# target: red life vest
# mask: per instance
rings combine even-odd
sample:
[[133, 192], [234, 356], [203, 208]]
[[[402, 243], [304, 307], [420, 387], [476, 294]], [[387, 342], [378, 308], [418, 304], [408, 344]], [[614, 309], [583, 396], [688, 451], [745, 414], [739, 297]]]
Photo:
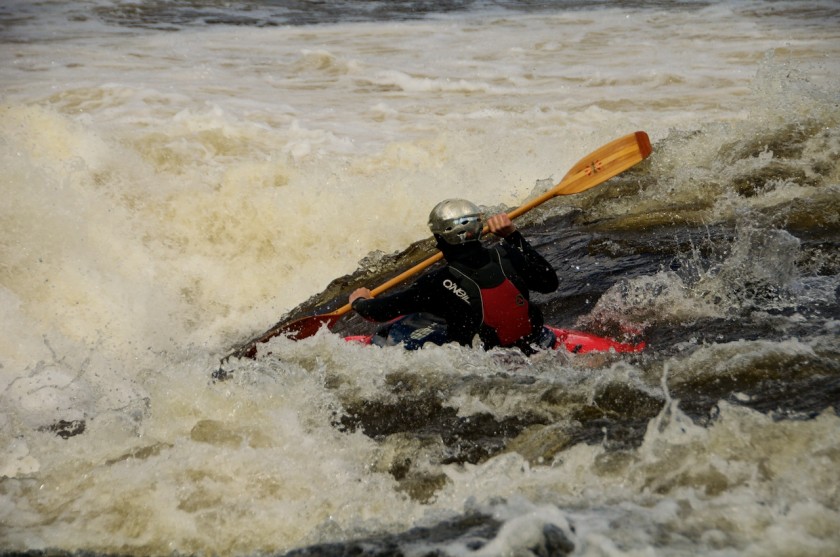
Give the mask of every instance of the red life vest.
[[509, 268], [510, 263], [495, 249], [492, 256], [496, 260], [478, 269], [467, 269], [455, 262], [449, 265], [461, 278], [457, 280], [460, 286], [457, 290], [449, 289], [456, 294], [463, 293], [462, 299], [470, 304], [475, 312], [481, 311], [480, 334], [485, 343], [496, 344], [496, 339], [485, 338], [488, 329], [494, 333], [500, 346], [512, 346], [533, 332], [529, 303], [526, 297], [508, 277], [508, 272], [515, 272]]
[[491, 328], [496, 332], [501, 346], [511, 346], [532, 332], [532, 325], [530, 320], [528, 300], [524, 296], [509, 279], [505, 278], [501, 284], [495, 287], [481, 289], [481, 299], [483, 311], [483, 323]]

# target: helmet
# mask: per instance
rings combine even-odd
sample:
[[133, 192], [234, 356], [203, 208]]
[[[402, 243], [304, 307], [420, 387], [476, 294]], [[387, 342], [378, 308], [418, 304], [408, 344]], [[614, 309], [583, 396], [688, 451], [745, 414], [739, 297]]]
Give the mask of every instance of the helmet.
[[479, 239], [483, 227], [482, 214], [476, 205], [466, 200], [458, 199], [447, 199], [437, 204], [430, 213], [428, 224], [432, 233], [441, 237], [448, 243], [455, 245]]

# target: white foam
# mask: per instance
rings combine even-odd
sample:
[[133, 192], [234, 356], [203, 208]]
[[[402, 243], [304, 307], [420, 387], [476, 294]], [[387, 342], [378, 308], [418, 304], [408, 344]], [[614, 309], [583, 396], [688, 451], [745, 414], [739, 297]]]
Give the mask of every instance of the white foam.
[[[510, 373], [510, 361], [453, 347], [408, 354], [349, 346], [326, 334], [297, 344], [279, 339], [270, 345], [279, 358], [239, 364], [233, 382], [211, 384], [208, 376], [229, 346], [266, 327], [373, 251], [392, 252], [426, 236], [428, 209], [443, 197], [468, 197], [485, 206], [517, 205], [539, 184], [557, 181], [580, 157], [619, 135], [644, 128], [658, 144], [654, 172], [674, 177], [626, 199], [598, 202], [593, 218], [703, 201], [708, 194], [695, 184], [714, 175], [720, 143], [773, 121], [794, 121], [821, 106], [803, 80], [788, 72], [819, 60], [830, 76], [840, 58], [831, 25], [780, 27], [750, 16], [752, 3], [674, 11], [613, 8], [572, 14], [447, 17], [432, 21], [266, 28], [207, 27], [174, 32], [105, 27], [96, 18], [72, 19], [91, 4], [52, 4], [36, 11], [18, 1], [10, 8], [35, 19], [7, 31], [0, 77], [1, 255], [0, 276], [0, 389], [4, 484], [0, 514], [6, 547], [29, 549], [53, 547], [111, 552], [251, 554], [431, 523], [464, 511], [469, 499], [489, 509], [501, 497], [502, 534], [486, 552], [530, 544], [541, 524], [577, 523], [577, 553], [650, 552], [663, 528], [713, 553], [729, 544], [760, 552], [776, 543], [822, 550], [836, 539], [836, 416], [779, 424], [749, 411], [724, 408], [719, 422], [702, 431], [677, 414], [657, 419], [640, 450], [612, 456], [601, 447], [578, 444], [539, 467], [513, 452], [476, 465], [440, 465], [426, 451], [426, 469], [446, 475], [447, 483], [428, 504], [411, 500], [377, 463], [388, 462], [383, 447], [361, 433], [341, 432], [331, 425], [347, 399], [388, 398], [393, 374], [415, 375], [432, 389], [457, 384], [443, 402], [469, 412], [515, 417], [530, 401], [528, 393], [475, 394], [466, 380]], [[674, 319], [720, 315], [720, 309], [687, 292], [681, 278], [662, 272], [605, 297], [613, 314], [665, 312]], [[528, 380], [551, 382], [583, 402], [602, 381], [618, 381], [657, 395], [640, 370], [539, 359], [513, 365]], [[808, 341], [697, 350], [690, 364], [718, 369], [776, 350], [808, 355]], [[746, 205], [769, 206], [809, 193], [802, 184], [783, 184], [749, 201], [721, 198], [716, 214], [724, 216]], [[62, 439], [48, 429], [58, 421], [84, 420], [85, 433]], [[786, 275], [794, 295], [831, 296], [830, 283], [798, 292], [799, 278]], [[683, 142], [672, 129], [702, 132]], [[757, 169], [774, 161], [769, 153], [752, 161]], [[822, 343], [831, 343], [837, 327], [828, 323]], [[781, 49], [776, 59], [760, 62], [769, 49]], [[556, 212], [575, 203], [568, 199], [553, 203]]]

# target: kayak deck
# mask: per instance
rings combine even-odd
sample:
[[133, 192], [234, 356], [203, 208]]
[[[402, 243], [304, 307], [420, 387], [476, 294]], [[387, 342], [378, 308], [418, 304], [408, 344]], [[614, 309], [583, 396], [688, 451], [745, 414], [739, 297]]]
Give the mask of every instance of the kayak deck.
[[[646, 343], [642, 341], [637, 343], [627, 343], [581, 331], [547, 326], [556, 335], [556, 340], [552, 348], [556, 350], [563, 349], [571, 353], [580, 354], [596, 352], [639, 353], [646, 347]], [[346, 341], [364, 344], [373, 344], [373, 335], [352, 335], [344, 337]]]

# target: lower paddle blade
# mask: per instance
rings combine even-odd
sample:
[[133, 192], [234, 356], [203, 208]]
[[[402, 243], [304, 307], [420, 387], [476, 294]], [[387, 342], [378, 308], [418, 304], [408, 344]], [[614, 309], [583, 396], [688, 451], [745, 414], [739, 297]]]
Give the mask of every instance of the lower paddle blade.
[[324, 326], [331, 328], [340, 317], [341, 313], [335, 312], [328, 314], [309, 316], [287, 323], [277, 325], [259, 337], [252, 340], [232, 351], [222, 359], [222, 364], [231, 358], [255, 358], [257, 353], [257, 346], [277, 336], [284, 335], [294, 340], [301, 340], [314, 335]]
[[294, 340], [301, 340], [313, 336], [324, 326], [331, 328], [337, 321], [342, 316], [331, 312], [330, 314], [317, 315], [305, 317], [294, 321], [283, 326], [279, 330], [274, 336], [279, 335], [285, 335]]

